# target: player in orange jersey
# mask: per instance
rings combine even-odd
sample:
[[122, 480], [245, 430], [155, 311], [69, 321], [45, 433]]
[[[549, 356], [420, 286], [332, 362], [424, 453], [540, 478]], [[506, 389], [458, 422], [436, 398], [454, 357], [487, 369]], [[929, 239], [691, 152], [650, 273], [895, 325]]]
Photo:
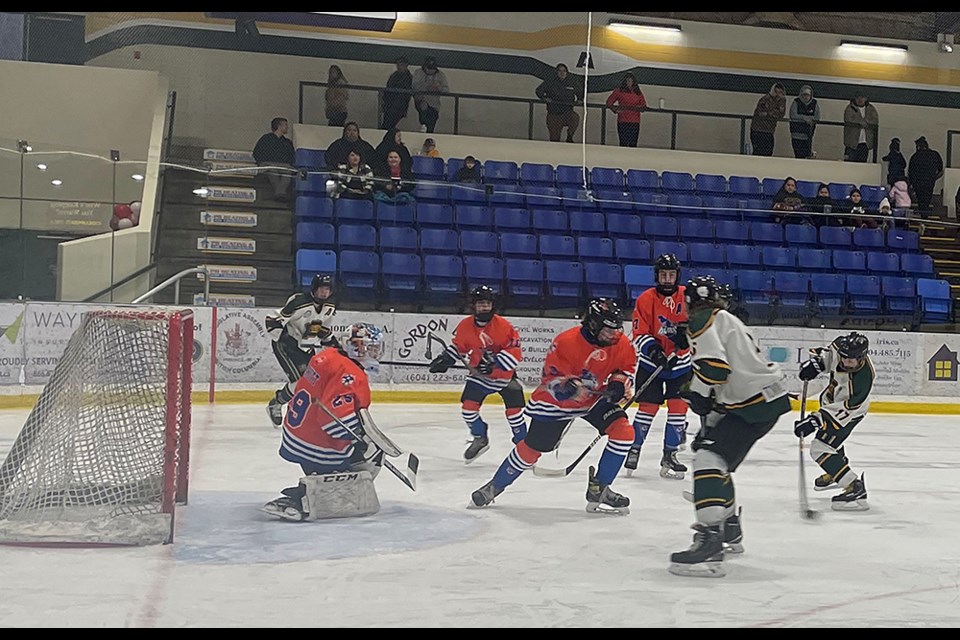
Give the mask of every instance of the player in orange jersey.
[[[289, 402], [282, 426], [282, 440], [279, 453], [283, 459], [300, 465], [305, 476], [334, 474], [354, 470], [368, 470], [374, 478], [379, 470], [383, 452], [365, 435], [363, 415], [372, 402], [367, 372], [378, 370], [383, 331], [378, 327], [362, 323], [351, 326], [341, 340], [342, 348], [332, 347], [324, 348], [313, 356], [295, 387], [293, 397]], [[308, 515], [301, 502], [307, 490], [302, 479], [299, 486], [283, 489], [283, 496], [264, 505], [262, 511], [274, 516], [291, 520], [304, 520]]]
[[656, 259], [654, 267], [656, 286], [647, 290], [638, 296], [633, 314], [632, 337], [638, 356], [639, 375], [648, 376], [659, 366], [663, 367], [657, 378], [643, 390], [638, 399], [638, 409], [633, 422], [635, 437], [625, 463], [628, 473], [637, 468], [641, 448], [658, 410], [666, 399], [667, 419], [664, 434], [660, 476], [665, 478], [682, 479], [688, 468], [677, 460], [676, 451], [685, 437], [687, 405], [679, 395], [681, 388], [691, 375], [691, 358], [685, 330], [688, 317], [684, 296], [684, 286], [678, 285], [681, 263], [674, 254], [663, 254]]
[[489, 449], [488, 425], [480, 416], [480, 408], [485, 398], [492, 393], [499, 393], [504, 402], [506, 418], [512, 432], [515, 445], [526, 436], [526, 425], [522, 414], [525, 401], [523, 389], [515, 371], [522, 358], [518, 332], [508, 320], [494, 313], [495, 293], [489, 286], [480, 285], [471, 292], [473, 315], [462, 320], [455, 330], [452, 342], [447, 349], [431, 362], [430, 372], [443, 373], [459, 359], [463, 359], [470, 369], [461, 398], [463, 418], [473, 438], [464, 454], [465, 463], [469, 464]]
[[623, 321], [619, 305], [612, 299], [598, 298], [591, 301], [581, 325], [562, 332], [554, 340], [544, 362], [541, 385], [533, 392], [525, 410], [530, 422], [528, 433], [504, 459], [491, 481], [472, 494], [472, 507], [487, 506], [525, 471], [533, 467], [543, 453], [555, 450], [574, 418], [582, 417], [608, 439], [597, 469], [590, 468], [586, 497], [588, 512], [629, 513], [629, 499], [609, 487], [616, 477], [633, 440], [633, 431], [625, 413], [618, 404], [625, 396], [636, 365], [636, 355], [630, 340], [622, 333]]

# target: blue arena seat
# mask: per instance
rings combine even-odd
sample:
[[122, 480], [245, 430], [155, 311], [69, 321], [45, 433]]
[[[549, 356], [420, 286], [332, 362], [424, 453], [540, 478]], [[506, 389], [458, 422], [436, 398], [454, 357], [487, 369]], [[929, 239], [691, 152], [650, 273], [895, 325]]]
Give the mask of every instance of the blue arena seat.
[[377, 290], [378, 279], [381, 271], [380, 266], [380, 257], [372, 251], [364, 251], [342, 250], [339, 255], [339, 270], [338, 285], [345, 299], [368, 302], [374, 298]]
[[[788, 270], [795, 271], [797, 268], [797, 249], [788, 247], [779, 247], [765, 246], [761, 248], [761, 257], [764, 268], [776, 270]], [[777, 283], [782, 274], [776, 274]]]
[[583, 267], [580, 262], [566, 261], [557, 261], [547, 260], [545, 264], [545, 284], [546, 290], [545, 305], [552, 308], [574, 307], [579, 306], [583, 287]]
[[832, 258], [832, 266], [837, 272], [848, 273], [867, 272], [866, 259], [866, 254], [861, 251], [854, 251], [838, 249], [833, 251]]
[[375, 208], [375, 220], [378, 225], [382, 227], [387, 226], [406, 226], [413, 225], [416, 218], [416, 208], [414, 204], [395, 204], [382, 202], [378, 202]]
[[685, 172], [665, 171], [660, 174], [661, 189], [665, 192], [689, 192], [691, 193], [695, 191], [695, 184], [693, 176], [689, 173]]
[[305, 179], [297, 179], [295, 183], [295, 188], [298, 195], [311, 195], [327, 197], [326, 183], [329, 176], [327, 172], [309, 172]]
[[541, 257], [545, 260], [563, 258], [569, 258], [576, 255], [576, 243], [573, 237], [569, 236], [549, 235], [539, 235], [539, 252]]
[[417, 252], [419, 245], [419, 237], [417, 231], [412, 227], [384, 227], [380, 230], [379, 237], [379, 247], [381, 253], [388, 252], [404, 253], [411, 252]]
[[440, 184], [425, 182], [418, 182], [414, 191], [414, 195], [419, 205], [423, 203], [431, 203], [450, 204], [450, 186], [444, 184]]
[[886, 247], [885, 236], [883, 230], [877, 229], [857, 228], [853, 232], [852, 238], [854, 247], [865, 250], [876, 249], [882, 249]]
[[300, 169], [304, 169], [318, 171], [326, 168], [325, 151], [320, 149], [299, 148], [295, 150], [295, 159], [294, 166]]
[[[448, 158], [446, 162], [445, 179], [452, 184], [458, 182], [456, 178], [459, 171], [464, 165], [464, 160], [461, 158]], [[483, 176], [483, 167], [481, 163], [479, 166], [480, 170], [481, 180]]]
[[558, 165], [556, 168], [556, 186], [562, 189], [567, 188], [584, 189], [584, 171], [586, 171], [586, 184], [590, 185], [590, 169], [575, 165]]
[[416, 207], [416, 225], [421, 228], [428, 227], [452, 228], [454, 225], [454, 215], [452, 206], [448, 204], [432, 203], [418, 203]]
[[595, 199], [591, 198], [591, 194], [586, 191], [581, 187], [566, 186], [561, 188], [562, 198], [561, 203], [564, 209], [571, 210], [597, 210], [599, 206]]
[[454, 255], [441, 255], [425, 254], [423, 258], [424, 290], [427, 294], [439, 294], [434, 300], [447, 301], [449, 294], [461, 291], [463, 276], [463, 263], [461, 257]]
[[622, 192], [626, 189], [625, 176], [623, 171], [619, 168], [595, 167], [591, 171], [591, 185], [594, 189], [601, 190], [609, 190]]
[[485, 206], [487, 203], [486, 189], [485, 185], [470, 183], [455, 183], [448, 186], [450, 200], [453, 205], [466, 205]]
[[489, 196], [489, 204], [493, 207], [501, 207], [522, 208], [526, 206], [526, 197], [522, 187], [517, 185], [507, 184], [497, 184], [493, 186], [493, 191]]
[[639, 215], [631, 214], [607, 213], [606, 218], [607, 229], [611, 238], [615, 238], [643, 237], [642, 219]]
[[765, 307], [771, 304], [774, 298], [775, 292], [772, 273], [758, 270], [739, 270], [737, 277], [737, 287], [742, 303], [750, 307]]
[[581, 261], [612, 261], [614, 248], [612, 240], [608, 238], [592, 237], [585, 236], [577, 238], [577, 255]]
[[553, 165], [542, 163], [522, 163], [520, 166], [520, 183], [526, 186], [541, 186], [552, 187], [556, 185], [555, 169]]
[[928, 322], [943, 323], [953, 321], [953, 305], [950, 286], [947, 281], [940, 279], [919, 278], [917, 282], [917, 294], [919, 298], [923, 321]]
[[370, 200], [340, 198], [335, 201], [334, 209], [337, 222], [341, 224], [345, 222], [349, 223], [370, 222], [374, 222], [374, 202]]
[[483, 165], [483, 177], [485, 183], [496, 184], [517, 184], [519, 179], [519, 168], [516, 162], [487, 160]]
[[784, 244], [784, 230], [782, 225], [772, 222], [748, 221], [751, 242], [757, 244], [776, 245], [778, 246]]
[[798, 309], [804, 309], [808, 306], [811, 275], [807, 273], [783, 272], [781, 273], [776, 273], [774, 277], [774, 283], [780, 304], [784, 307]]
[[852, 233], [850, 227], [820, 227], [819, 232], [820, 243], [827, 248], [849, 249], [852, 245]]
[[385, 252], [381, 256], [382, 264], [381, 269], [383, 288], [382, 293], [386, 302], [397, 302], [410, 303], [418, 301], [421, 288], [421, 257], [417, 254]]
[[832, 270], [832, 261], [831, 256], [832, 252], [824, 249], [819, 249], [800, 247], [797, 253], [798, 266], [800, 270], [816, 272], [821, 271], [823, 272]]
[[758, 271], [761, 266], [761, 251], [759, 247], [744, 245], [732, 244], [726, 246], [726, 254], [727, 264], [732, 268], [755, 267]]
[[703, 208], [707, 215], [712, 217], [741, 218], [740, 201], [736, 196], [722, 195], [712, 195], [708, 194], [701, 197]]
[[702, 218], [704, 211], [703, 202], [700, 196], [691, 193], [673, 192], [667, 195], [668, 205], [671, 215], [676, 217], [691, 216], [698, 218]]
[[336, 235], [333, 225], [329, 223], [319, 222], [302, 222], [297, 224], [296, 231], [296, 244], [298, 248], [333, 249], [336, 247]]
[[586, 296], [591, 299], [597, 297], [608, 297], [619, 301], [623, 300], [622, 268], [615, 263], [583, 262], [586, 290]]
[[713, 221], [701, 218], [683, 217], [678, 220], [678, 227], [679, 237], [685, 240], [704, 241], [713, 241], [715, 234]]
[[699, 242], [691, 242], [687, 244], [689, 255], [689, 260], [691, 264], [701, 267], [723, 268], [726, 262], [724, 247], [718, 244]]
[[302, 286], [308, 286], [311, 282], [314, 275], [318, 273], [336, 273], [337, 269], [337, 254], [333, 251], [329, 250], [307, 249], [301, 249], [296, 252], [295, 265], [298, 280]]
[[897, 250], [903, 252], [915, 252], [919, 251], [919, 234], [914, 231], [895, 229], [891, 229], [887, 231], [887, 247], [892, 250]]
[[881, 290], [883, 298], [883, 311], [895, 315], [913, 316], [917, 310], [917, 296], [916, 281], [911, 277], [887, 276], [881, 276]]
[[494, 226], [494, 221], [492, 212], [488, 207], [484, 206], [468, 205], [460, 204], [455, 206], [456, 227], [461, 230], [492, 230]]
[[603, 213], [586, 211], [569, 211], [569, 219], [570, 231], [575, 235], [603, 235], [606, 233], [605, 224], [605, 217]]
[[297, 218], [307, 221], [334, 221], [334, 202], [330, 197], [308, 196], [298, 196], [295, 201], [295, 210]]
[[468, 289], [484, 284], [493, 288], [495, 292], [503, 291], [504, 264], [501, 258], [471, 255], [464, 257], [465, 276], [467, 283]]
[[569, 229], [567, 212], [557, 209], [531, 209], [532, 228], [535, 234], [554, 233], [566, 233]]
[[632, 212], [635, 208], [635, 203], [630, 193], [622, 190], [602, 189], [597, 189], [594, 193], [594, 197], [598, 208], [604, 212]]
[[377, 243], [377, 236], [376, 229], [370, 225], [339, 225], [338, 232], [337, 244], [340, 249], [367, 250], [372, 251], [376, 249]]
[[934, 261], [930, 255], [918, 253], [905, 253], [900, 256], [901, 269], [906, 275], [916, 277], [927, 277], [932, 278], [935, 272], [934, 267]]
[[726, 176], [711, 174], [697, 174], [695, 177], [695, 189], [698, 194], [724, 194], [728, 192], [728, 184]]
[[847, 274], [848, 310], [853, 313], [862, 314], [875, 314], [880, 312], [881, 305], [880, 300], [880, 279], [875, 276], [856, 274]]
[[812, 199], [816, 197], [818, 192], [819, 182], [813, 181], [797, 180], [797, 192], [805, 199]]
[[511, 258], [505, 260], [506, 282], [506, 291], [511, 297], [510, 306], [516, 307], [535, 308], [540, 306], [544, 279], [544, 269], [543, 264], [540, 260], [530, 259], [517, 259]]
[[894, 276], [899, 275], [901, 270], [900, 261], [900, 257], [897, 253], [874, 252], [866, 252], [866, 263], [867, 269], [871, 274], [881, 276]]
[[525, 232], [531, 229], [530, 213], [527, 209], [519, 208], [510, 208], [498, 207], [493, 209], [493, 216], [494, 228], [499, 232]]
[[615, 257], [618, 263], [622, 265], [631, 264], [645, 264], [650, 262], [651, 258], [651, 250], [650, 241], [631, 238], [618, 238], [614, 240]]
[[857, 189], [856, 185], [849, 183], [829, 183], [828, 186], [829, 194], [830, 198], [836, 201], [842, 201], [848, 198], [852, 190]]
[[[537, 237], [531, 234], [525, 233], [500, 233], [500, 253], [504, 258], [523, 259], [533, 260], [537, 258], [538, 254], [538, 250]], [[509, 263], [507, 267], [509, 271]]]
[[461, 253], [465, 256], [469, 254], [479, 254], [492, 256], [498, 254], [498, 235], [490, 231], [470, 230], [465, 230], [460, 232], [460, 245]]
[[627, 292], [628, 299], [634, 300], [644, 291], [654, 285], [654, 267], [648, 264], [640, 265], [634, 265], [628, 264], [623, 267], [623, 277]]
[[653, 192], [643, 191], [633, 193], [635, 205], [635, 209], [640, 212], [651, 215], [666, 215], [669, 211], [668, 200], [665, 195]]
[[438, 181], [442, 182], [446, 180], [444, 159], [438, 157], [422, 156], [412, 156], [412, 170], [416, 180]]
[[746, 222], [735, 220], [716, 220], [714, 225], [716, 241], [723, 243], [747, 244], [749, 236], [749, 228]]
[[682, 242], [655, 240], [652, 245], [652, 255], [656, 257], [666, 254], [674, 254], [682, 264], [688, 261], [688, 248], [686, 244]]
[[762, 195], [771, 198], [776, 195], [782, 186], [783, 186], [784, 178], [768, 178], [770, 177], [762, 179]]
[[420, 249], [423, 255], [442, 254], [458, 254], [460, 250], [459, 245], [459, 234], [454, 230], [450, 228], [443, 229], [439, 228], [424, 228], [420, 230]]
[[840, 314], [844, 307], [846, 292], [846, 280], [843, 274], [827, 273], [811, 273], [811, 291], [815, 304], [821, 316], [831, 316]]
[[762, 187], [758, 178], [751, 176], [730, 176], [729, 181], [729, 192], [734, 195], [750, 198], [756, 198], [763, 194]]
[[867, 204], [868, 208], [876, 210], [884, 197], [887, 197], [887, 189], [882, 186], [878, 186], [862, 185], [860, 188], [862, 199]]
[[545, 186], [525, 186], [524, 189], [527, 207], [530, 208], [562, 208], [563, 204], [563, 199], [561, 190], [555, 187]]
[[629, 169], [626, 174], [626, 180], [627, 188], [631, 193], [644, 192], [658, 192], [660, 189], [660, 181], [658, 173], [653, 170], [649, 170]]
[[807, 246], [814, 247], [819, 244], [817, 228], [810, 224], [788, 224], [784, 226], [784, 238], [787, 245], [800, 247]]
[[651, 239], [669, 239], [673, 240], [677, 239], [678, 225], [676, 218], [663, 216], [646, 216], [644, 219], [644, 227], [646, 236]]

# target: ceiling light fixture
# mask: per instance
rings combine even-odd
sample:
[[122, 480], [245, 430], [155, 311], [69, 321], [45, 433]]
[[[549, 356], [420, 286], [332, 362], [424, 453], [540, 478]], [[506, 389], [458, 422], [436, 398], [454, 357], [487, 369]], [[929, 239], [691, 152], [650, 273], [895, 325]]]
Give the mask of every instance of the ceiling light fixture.
[[909, 49], [907, 45], [897, 44], [875, 43], [863, 41], [842, 40], [839, 46], [846, 48], [877, 52], [905, 52]]
[[610, 18], [608, 22], [608, 26], [625, 27], [662, 32], [680, 33], [682, 30], [681, 26], [677, 24], [667, 24], [634, 20], [623, 18]]

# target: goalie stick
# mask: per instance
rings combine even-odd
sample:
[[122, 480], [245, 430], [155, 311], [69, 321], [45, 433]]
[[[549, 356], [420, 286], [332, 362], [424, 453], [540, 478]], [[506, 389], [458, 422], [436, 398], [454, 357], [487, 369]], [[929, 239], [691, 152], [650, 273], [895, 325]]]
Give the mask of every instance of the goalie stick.
[[[538, 476], [545, 477], [564, 477], [570, 474], [590, 451], [600, 440], [605, 434], [599, 433], [594, 439], [581, 453], [573, 462], [564, 468], [558, 469], [543, 468], [536, 465], [533, 468], [533, 473]], [[628, 402], [620, 407], [624, 411], [637, 401], [640, 395], [659, 374], [666, 365], [659, 365], [648, 377], [640, 387], [633, 395]], [[675, 354], [671, 354], [667, 362], [670, 363], [674, 358]]]
[[[382, 459], [383, 466], [399, 479], [412, 490], [416, 492], [416, 481], [419, 464], [419, 458], [414, 454], [410, 452], [407, 456], [407, 467], [406, 472], [401, 471], [389, 461], [385, 455]], [[356, 433], [322, 403], [316, 402], [317, 405], [329, 416], [333, 419], [352, 436], [357, 440], [362, 440]], [[394, 449], [398, 452], [395, 457], [401, 456], [403, 452], [393, 444]], [[380, 432], [374, 424], [372, 431]], [[371, 438], [379, 447], [379, 445], [371, 434]], [[382, 447], [380, 447], [386, 455], [388, 452]], [[386, 441], [392, 443], [388, 438]], [[385, 438], [382, 433], [379, 434]]]

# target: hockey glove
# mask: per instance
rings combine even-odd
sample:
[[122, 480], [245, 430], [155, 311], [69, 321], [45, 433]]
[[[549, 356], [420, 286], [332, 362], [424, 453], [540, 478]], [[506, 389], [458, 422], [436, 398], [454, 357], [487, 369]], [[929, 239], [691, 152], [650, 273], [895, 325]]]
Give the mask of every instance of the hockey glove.
[[284, 325], [282, 321], [275, 317], [267, 315], [265, 319], [265, 328], [268, 333], [279, 330], [282, 330]]
[[676, 326], [676, 332], [672, 335], [668, 336], [675, 346], [677, 350], [685, 350], [690, 347], [687, 333], [688, 325], [683, 323]]
[[794, 434], [799, 438], [803, 438], [813, 433], [821, 428], [822, 424], [822, 418], [818, 412], [814, 412], [802, 420], [795, 422]]
[[450, 355], [445, 352], [443, 352], [432, 361], [429, 368], [429, 372], [434, 373], [444, 373], [456, 362]]
[[568, 378], [563, 382], [552, 387], [552, 393], [557, 400], [564, 401], [574, 397], [579, 391], [582, 385], [581, 381], [576, 378]]
[[819, 356], [814, 356], [802, 363], [799, 372], [799, 379], [802, 381], [810, 381], [817, 377], [824, 369], [824, 364], [823, 359]]
[[688, 390], [680, 392], [680, 397], [688, 403], [692, 412], [701, 416], [705, 416], [715, 409], [715, 403], [712, 397], [700, 395], [701, 394]]
[[485, 351], [483, 354], [479, 363], [476, 367], [476, 370], [482, 375], [488, 376], [492, 373], [494, 365], [493, 361], [493, 357], [490, 353]]
[[608, 383], [603, 396], [610, 402], [617, 405], [624, 397], [626, 393], [626, 390], [624, 382], [620, 380], [613, 380]]
[[666, 371], [667, 358], [662, 348], [658, 343], [654, 342], [649, 348], [647, 354], [647, 358], [653, 362], [654, 366], [661, 367]]

